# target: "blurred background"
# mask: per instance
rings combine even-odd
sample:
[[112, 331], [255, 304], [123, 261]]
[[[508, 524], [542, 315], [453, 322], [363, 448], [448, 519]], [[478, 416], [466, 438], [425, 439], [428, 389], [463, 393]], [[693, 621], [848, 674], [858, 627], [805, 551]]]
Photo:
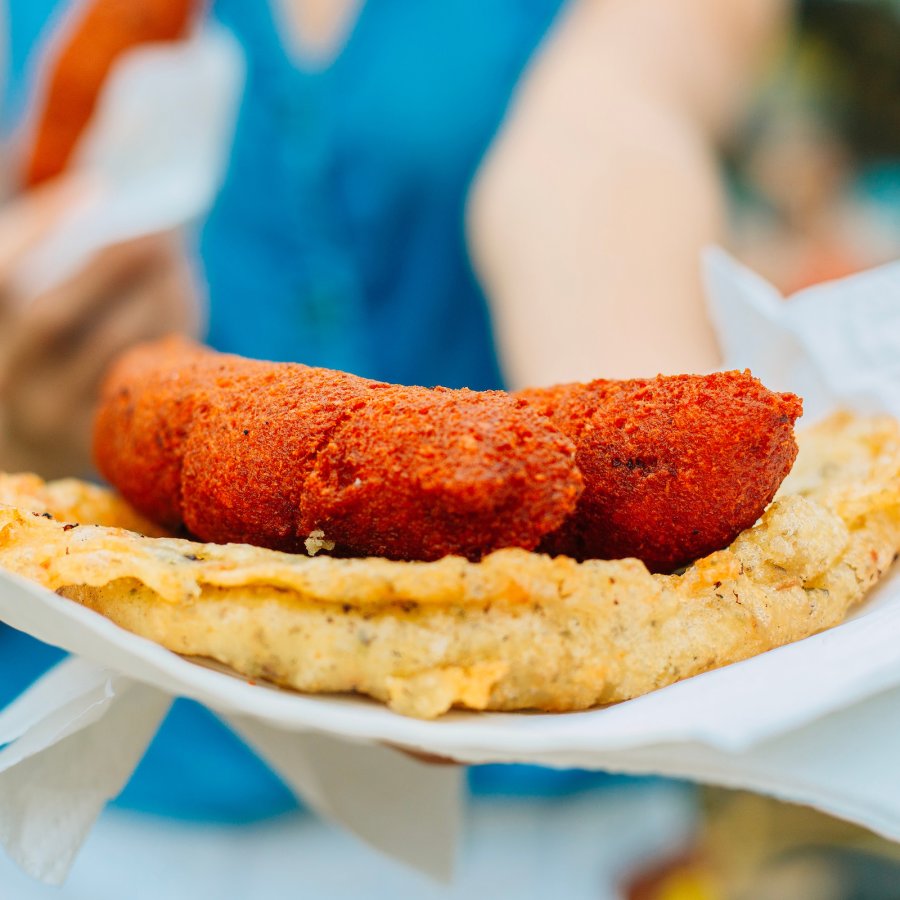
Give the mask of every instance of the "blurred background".
[[789, 295], [815, 282], [833, 279], [895, 259], [900, 251], [900, 35], [896, 2], [837, 2], [830, 0], [808, 0], [798, 7], [795, 26], [775, 45], [744, 122], [734, 133], [724, 154], [731, 190], [734, 249], [741, 259]]
[[[425, 3], [403, 0], [192, 2], [185, 0], [7, 0], [4, 12], [2, 187], [0, 218], [0, 469], [90, 477], [90, 417], [104, 368], [126, 346], [176, 330], [195, 335], [222, 350], [340, 368], [387, 380], [479, 388], [715, 367], [718, 358], [702, 301], [699, 250], [718, 241], [786, 294], [900, 258], [900, 4], [887, 0], [805, 0], [801, 2], [559, 2]], [[469, 829], [455, 887], [434, 886], [375, 856], [301, 811], [280, 782], [209, 713], [180, 702], [117, 807], [104, 818], [60, 897], [158, 896], [158, 882], [134, 873], [164, 869], [168, 896], [290, 896], [331, 897], [614, 897], [667, 900], [900, 898], [900, 853], [895, 845], [811, 811], [740, 793], [593, 773], [483, 766], [470, 772]], [[58, 658], [56, 652], [3, 630], [1, 699], [9, 700]], [[0, 869], [0, 896], [52, 896], [7, 865]]]

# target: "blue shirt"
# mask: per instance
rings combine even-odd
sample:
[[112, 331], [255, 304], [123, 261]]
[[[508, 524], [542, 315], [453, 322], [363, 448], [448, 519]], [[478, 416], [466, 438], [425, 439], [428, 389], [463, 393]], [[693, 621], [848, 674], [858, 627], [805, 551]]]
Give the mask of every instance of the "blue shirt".
[[[210, 293], [209, 342], [218, 349], [267, 359], [303, 361], [389, 381], [481, 389], [502, 387], [485, 299], [471, 270], [464, 236], [464, 203], [474, 173], [502, 119], [516, 82], [553, 18], [562, 0], [368, 0], [340, 55], [322, 70], [306, 70], [289, 57], [265, 0], [218, 0], [213, 12], [240, 40], [247, 56], [247, 80], [225, 184], [201, 233], [200, 249]], [[174, 817], [243, 822], [295, 807], [287, 788], [213, 714], [192, 702], [178, 701], [118, 803]], [[24, 106], [28, 90], [29, 48], [58, 15], [60, 0], [20, 0], [11, 4], [11, 62], [4, 121], [13, 122]], [[495, 793], [560, 793], [603, 779], [583, 773], [484, 767], [471, 776], [476, 790]], [[61, 654], [7, 628], [0, 632], [0, 650], [5, 668], [0, 703], [12, 698]]]

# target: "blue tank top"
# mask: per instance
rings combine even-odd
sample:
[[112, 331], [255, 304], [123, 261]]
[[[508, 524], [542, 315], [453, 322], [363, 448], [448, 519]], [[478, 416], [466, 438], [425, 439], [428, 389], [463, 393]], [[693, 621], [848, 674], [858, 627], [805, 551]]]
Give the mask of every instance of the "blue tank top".
[[415, 0], [374, 0], [364, 4], [352, 32], [336, 58], [322, 70], [304, 70], [292, 60], [266, 3], [218, 0], [217, 17], [237, 34], [247, 53], [247, 82], [227, 180], [203, 233], [202, 250], [212, 297], [209, 341], [222, 350], [343, 369], [380, 380], [481, 389], [501, 387], [486, 303], [469, 266], [463, 226], [466, 190], [503, 115], [515, 81], [550, 21], [560, 0]]
[[[265, 0], [217, 0], [213, 13], [242, 42], [247, 58], [247, 79], [226, 180], [199, 239], [210, 296], [209, 342], [218, 349], [268, 359], [303, 361], [389, 381], [481, 389], [502, 387], [485, 299], [471, 271], [464, 236], [464, 202], [474, 173], [501, 120], [518, 77], [553, 18], [562, 0], [368, 0], [339, 56], [322, 70], [305, 70], [290, 58]], [[297, 805], [281, 781], [209, 711], [188, 701], [178, 700], [117, 804], [179, 818], [236, 822], [277, 814]], [[28, 49], [60, 0], [16, 0], [11, 5], [11, 62], [6, 122], [23, 106]], [[483, 767], [472, 772], [476, 792], [558, 794], [600, 782], [604, 777], [512, 767]], [[0, 703], [8, 702], [61, 654], [5, 627], [0, 633], [4, 675], [0, 683]]]

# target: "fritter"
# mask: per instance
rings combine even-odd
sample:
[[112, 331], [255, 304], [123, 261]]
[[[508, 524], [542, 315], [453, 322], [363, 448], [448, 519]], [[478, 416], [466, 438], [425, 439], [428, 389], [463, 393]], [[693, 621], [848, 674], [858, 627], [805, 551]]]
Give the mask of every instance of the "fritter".
[[795, 395], [773, 393], [746, 372], [565, 385], [510, 394], [389, 385], [326, 369], [262, 362], [214, 353], [182, 339], [172, 338], [129, 351], [114, 367], [106, 383], [96, 423], [95, 454], [99, 469], [141, 513], [171, 529], [183, 528], [204, 540], [244, 542], [289, 551], [333, 545], [334, 554], [428, 560], [455, 553], [474, 561], [497, 548], [518, 547], [577, 558], [639, 558], [653, 571], [670, 571], [725, 545], [760, 517], [797, 455], [792, 426], [802, 407]]
[[803, 410], [800, 399], [792, 394], [771, 392], [747, 372], [732, 371], [702, 376], [677, 375], [626, 381], [605, 380], [523, 391], [518, 394], [577, 444], [576, 461], [586, 486], [571, 517], [539, 545], [542, 551], [584, 559], [640, 558], [652, 572], [669, 572], [728, 544], [743, 530], [753, 525], [775, 494], [798, 454], [792, 426]]
[[[725, 548], [693, 563], [681, 575], [652, 575], [638, 560], [577, 562], [513, 549], [497, 551], [476, 564], [454, 556], [428, 563], [365, 559], [312, 558], [242, 545], [200, 544], [183, 540], [145, 537], [119, 529], [65, 521], [74, 509], [108, 508], [87, 485], [88, 503], [78, 504], [71, 488], [41, 490], [27, 480], [0, 481], [7, 507], [0, 507], [0, 565], [104, 614], [120, 626], [188, 656], [210, 658], [246, 676], [309, 692], [357, 691], [385, 702], [398, 713], [434, 718], [454, 706], [476, 709], [566, 711], [624, 700], [796, 640], [838, 624], [890, 566], [900, 546], [900, 426], [892, 419], [861, 420], [838, 416], [802, 436], [799, 465], [760, 522]], [[24, 502], [16, 503], [15, 490], [24, 490]]]
[[334, 544], [336, 554], [430, 560], [454, 553], [473, 560], [504, 546], [533, 550], [545, 535], [557, 529], [574, 508], [583, 487], [573, 444], [546, 418], [505, 393], [393, 386], [343, 373], [293, 364], [266, 363], [215, 353], [183, 339], [171, 338], [128, 351], [114, 366], [106, 381], [95, 425], [95, 457], [100, 471], [139, 512], [172, 529], [184, 528], [201, 539], [216, 542], [244, 542], [287, 551], [302, 551], [310, 538]]

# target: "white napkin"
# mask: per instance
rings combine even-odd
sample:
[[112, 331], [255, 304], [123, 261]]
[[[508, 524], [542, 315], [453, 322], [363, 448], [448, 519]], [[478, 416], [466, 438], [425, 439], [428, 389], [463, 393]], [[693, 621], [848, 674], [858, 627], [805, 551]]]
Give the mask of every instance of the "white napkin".
[[244, 71], [243, 52], [234, 37], [224, 29], [210, 26], [188, 40], [137, 46], [117, 62], [101, 94], [97, 110], [74, 153], [70, 169], [92, 187], [85, 199], [62, 218], [57, 228], [22, 261], [15, 275], [24, 295], [33, 297], [73, 274], [100, 248], [140, 236], [160, 232], [196, 221], [209, 209], [225, 172]]
[[[53, 884], [62, 883], [78, 851], [106, 802], [120, 793], [155, 734], [173, 699], [172, 687], [163, 679], [165, 691], [83, 658], [72, 657], [60, 663], [0, 713], [0, 799], [0, 841], [12, 859], [33, 877]], [[461, 815], [461, 768], [429, 765], [389, 748], [340, 740], [324, 734], [287, 732], [245, 714], [222, 717], [264, 758], [303, 802], [382, 852], [445, 882], [451, 878]], [[32, 614], [35, 608], [34, 592], [0, 572], [0, 605], [28, 603]], [[67, 602], [41, 589], [51, 602]], [[236, 679], [215, 673], [226, 685]], [[18, 621], [14, 613], [3, 621]], [[73, 646], [83, 646], [77, 636]], [[38, 627], [34, 633], [49, 633]]]
[[0, 742], [6, 745], [0, 753], [0, 840], [9, 856], [32, 876], [54, 884], [62, 883], [79, 849], [104, 805], [121, 791], [142, 756], [173, 699], [154, 687], [143, 685], [84, 660], [70, 659], [58, 666], [0, 714]]
[[461, 770], [457, 767], [436, 766], [422, 762], [383, 746], [346, 741], [323, 734], [288, 732], [247, 716], [227, 716], [227, 722], [277, 771], [297, 795], [322, 815], [344, 827], [384, 853], [446, 882], [451, 879], [461, 816]]
[[[809, 805], [843, 819], [855, 822], [892, 840], [900, 842], [900, 765], [900, 689], [894, 687], [807, 725], [754, 745], [746, 751], [730, 751], [695, 742], [647, 745], [623, 751], [595, 755], [592, 765], [609, 771], [636, 774], [664, 774], [693, 781], [749, 790], [797, 803]], [[560, 753], [532, 759], [548, 766], [565, 767], [580, 765], [584, 755]]]
[[864, 414], [886, 412], [900, 417], [900, 260], [857, 275], [805, 289], [785, 301], [774, 287], [719, 249], [709, 249], [704, 256], [710, 312], [725, 359], [724, 368], [749, 369], [772, 390], [790, 390], [803, 397], [806, 421], [817, 419], [840, 405]]

